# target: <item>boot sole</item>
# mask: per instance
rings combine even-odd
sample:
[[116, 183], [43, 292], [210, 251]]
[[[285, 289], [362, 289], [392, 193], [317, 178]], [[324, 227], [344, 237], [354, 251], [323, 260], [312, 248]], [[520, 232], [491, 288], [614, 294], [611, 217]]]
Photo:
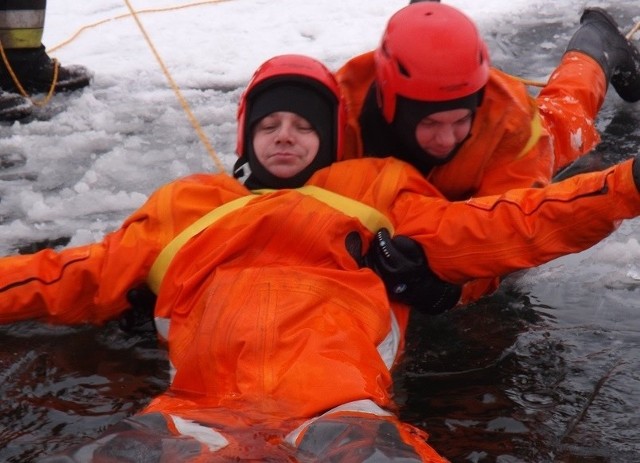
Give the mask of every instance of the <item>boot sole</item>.
[[[620, 97], [626, 101], [631, 103], [640, 101], [640, 52], [630, 41], [625, 39], [630, 50], [634, 64], [633, 68], [619, 70], [612, 74], [610, 82]], [[610, 14], [601, 8], [597, 7], [591, 7], [585, 9], [579, 23], [583, 24], [586, 16], [592, 16], [596, 15], [600, 18], [600, 22], [605, 22], [620, 32], [618, 24]], [[598, 19], [592, 19], [591, 21], [598, 21]], [[632, 79], [630, 83], [628, 79]]]
[[583, 24], [585, 16], [591, 13], [596, 13], [608, 22], [612, 26], [619, 31], [619, 26], [613, 17], [607, 12], [603, 9], [598, 7], [591, 7], [585, 9], [580, 19], [580, 23]]
[[0, 96], [0, 121], [15, 121], [29, 116], [33, 110], [33, 104], [27, 99], [21, 97], [19, 96], [3, 92]]

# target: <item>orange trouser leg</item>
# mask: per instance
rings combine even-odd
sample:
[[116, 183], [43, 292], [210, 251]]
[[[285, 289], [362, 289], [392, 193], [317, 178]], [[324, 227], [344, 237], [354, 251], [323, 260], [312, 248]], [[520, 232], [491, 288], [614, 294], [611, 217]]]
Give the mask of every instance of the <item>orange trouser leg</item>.
[[573, 51], [565, 54], [562, 59], [560, 64], [552, 74], [547, 85], [543, 89], [537, 98], [541, 116], [545, 125], [553, 140], [555, 156], [555, 173], [559, 170], [594, 148], [600, 140], [594, 121], [604, 101], [607, 89], [607, 84], [604, 72], [597, 62], [585, 54]]

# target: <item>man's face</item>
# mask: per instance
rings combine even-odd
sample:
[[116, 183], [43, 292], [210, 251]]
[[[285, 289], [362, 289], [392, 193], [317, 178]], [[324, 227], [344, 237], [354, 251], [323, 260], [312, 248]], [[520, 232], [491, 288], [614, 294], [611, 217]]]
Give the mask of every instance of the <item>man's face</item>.
[[445, 159], [469, 134], [473, 120], [473, 114], [471, 110], [467, 109], [455, 109], [432, 114], [422, 119], [416, 127], [415, 135], [417, 142], [422, 149], [436, 159]]
[[268, 115], [256, 124], [253, 134], [253, 146], [257, 160], [272, 174], [281, 178], [289, 178], [294, 176], [310, 165], [317, 155], [320, 143], [318, 134], [307, 120], [295, 113], [291, 112], [280, 111]]

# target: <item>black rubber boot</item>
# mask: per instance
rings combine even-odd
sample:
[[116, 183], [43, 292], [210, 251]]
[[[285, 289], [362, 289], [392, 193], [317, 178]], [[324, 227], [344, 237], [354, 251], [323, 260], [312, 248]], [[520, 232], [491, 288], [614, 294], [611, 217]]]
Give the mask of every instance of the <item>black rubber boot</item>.
[[[29, 93], [45, 93], [49, 92], [54, 75], [54, 62], [46, 53], [45, 48], [42, 44], [39, 48], [27, 49], [9, 49], [5, 50], [10, 66], [24, 89]], [[81, 66], [69, 66], [65, 67], [58, 65], [58, 74], [55, 87], [55, 92], [73, 91], [85, 87], [90, 83], [91, 75], [87, 69]], [[0, 59], [0, 88], [6, 91], [14, 91], [18, 90], [2, 59]]]
[[633, 102], [640, 100], [640, 51], [621, 33], [615, 20], [603, 9], [594, 7], [585, 9], [580, 20], [581, 25], [570, 41], [566, 51], [579, 51], [595, 59], [604, 70], [607, 80], [614, 88], [620, 97], [626, 101]]
[[0, 121], [13, 121], [21, 119], [31, 114], [33, 107], [32, 103], [27, 99], [18, 94], [6, 92], [0, 90]]

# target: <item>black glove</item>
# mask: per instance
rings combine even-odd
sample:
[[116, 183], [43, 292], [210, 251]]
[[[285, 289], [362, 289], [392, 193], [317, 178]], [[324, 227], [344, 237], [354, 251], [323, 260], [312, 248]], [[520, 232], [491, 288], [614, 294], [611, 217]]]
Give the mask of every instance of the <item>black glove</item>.
[[133, 333], [140, 333], [155, 332], [154, 313], [155, 303], [157, 298], [147, 285], [143, 284], [128, 291], [126, 296], [130, 306], [121, 316], [119, 320], [119, 326], [123, 331]]
[[639, 157], [640, 155], [638, 155], [634, 158], [632, 166], [632, 171], [634, 182], [636, 187], [640, 192], [640, 162]]
[[374, 237], [366, 254], [362, 256], [362, 240], [357, 232], [350, 233], [346, 239], [346, 247], [360, 267], [367, 267], [373, 270], [383, 281], [390, 300], [407, 304], [415, 309], [428, 314], [435, 315], [450, 309], [456, 305], [460, 297], [461, 287], [444, 281], [435, 275], [428, 266], [427, 259], [421, 246], [411, 238], [404, 236], [391, 237], [387, 229], [382, 228], [378, 231]]

